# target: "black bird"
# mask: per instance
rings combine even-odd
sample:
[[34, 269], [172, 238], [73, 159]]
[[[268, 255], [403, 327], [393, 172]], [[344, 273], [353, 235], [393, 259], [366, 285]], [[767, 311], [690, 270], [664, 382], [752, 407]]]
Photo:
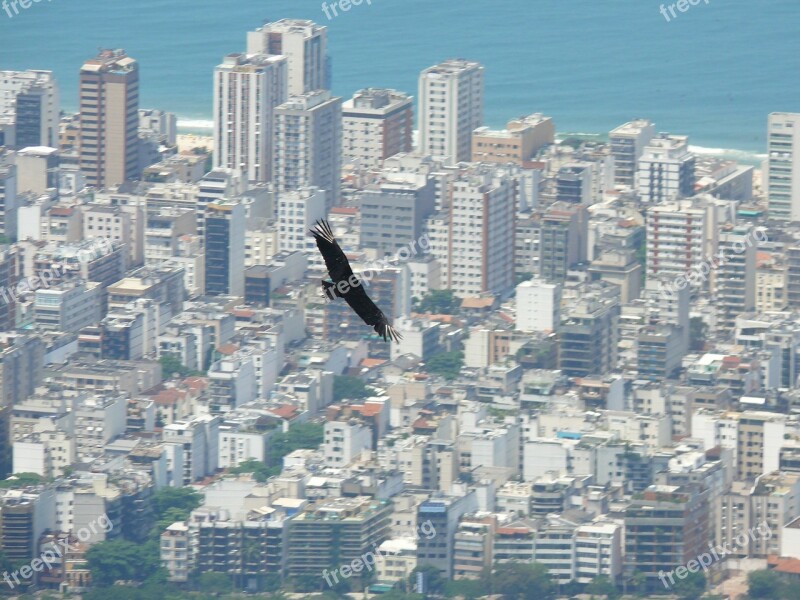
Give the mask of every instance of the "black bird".
[[384, 314], [368, 296], [360, 279], [354, 273], [343, 251], [335, 239], [327, 221], [319, 220], [310, 232], [314, 236], [318, 249], [323, 257], [332, 282], [322, 280], [323, 293], [328, 299], [343, 298], [352, 309], [386, 341], [390, 339], [396, 342], [403, 338], [392, 326]]

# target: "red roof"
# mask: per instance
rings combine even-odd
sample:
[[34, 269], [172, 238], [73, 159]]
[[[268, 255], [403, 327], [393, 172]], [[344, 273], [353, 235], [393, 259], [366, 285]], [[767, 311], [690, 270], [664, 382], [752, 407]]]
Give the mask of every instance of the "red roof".
[[349, 215], [352, 216], [357, 215], [360, 209], [353, 207], [333, 207], [330, 211], [331, 214]]

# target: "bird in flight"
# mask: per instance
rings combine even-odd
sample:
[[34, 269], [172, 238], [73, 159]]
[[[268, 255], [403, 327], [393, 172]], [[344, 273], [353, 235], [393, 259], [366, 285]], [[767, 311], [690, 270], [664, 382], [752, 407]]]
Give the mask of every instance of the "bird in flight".
[[314, 228], [309, 231], [314, 237], [318, 248], [323, 258], [332, 281], [322, 280], [323, 293], [328, 299], [343, 298], [347, 303], [364, 322], [372, 327], [385, 341], [392, 340], [397, 342], [403, 338], [392, 326], [384, 314], [368, 296], [361, 281], [354, 273], [344, 253], [335, 238], [327, 221], [323, 220], [318, 220]]

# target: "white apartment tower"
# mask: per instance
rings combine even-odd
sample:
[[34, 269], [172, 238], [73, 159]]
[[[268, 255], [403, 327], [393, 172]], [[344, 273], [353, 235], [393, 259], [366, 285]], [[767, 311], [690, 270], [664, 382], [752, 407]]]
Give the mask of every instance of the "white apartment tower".
[[639, 119], [624, 124], [611, 131], [609, 136], [615, 169], [614, 174], [616, 184], [631, 187], [636, 187], [639, 160], [643, 153], [645, 148], [655, 136], [655, 125], [647, 119]]
[[343, 154], [346, 161], [353, 162], [358, 161], [362, 167], [380, 167], [385, 159], [399, 153], [406, 153], [412, 151], [413, 117], [413, 98], [404, 93], [389, 89], [365, 89], [356, 92], [352, 99], [345, 102], [343, 106]]
[[477, 296], [484, 292], [502, 292], [510, 289], [514, 283], [514, 232], [516, 196], [514, 184], [510, 177], [496, 175], [492, 168], [477, 168], [463, 174], [451, 184], [451, 195], [448, 238], [449, 244], [448, 256], [439, 257], [447, 266], [447, 288], [452, 289], [458, 297]]
[[284, 55], [288, 61], [288, 96], [297, 96], [320, 89], [330, 89], [330, 62], [327, 50], [327, 28], [308, 20], [284, 19], [269, 23], [247, 35], [247, 54]]
[[643, 203], [658, 204], [675, 200], [682, 197], [688, 197], [694, 194], [695, 174], [694, 176], [695, 158], [688, 148], [688, 136], [677, 136], [662, 134], [650, 141], [639, 161], [638, 176], [638, 193]]
[[419, 149], [421, 153], [443, 158], [450, 162], [471, 161], [473, 131], [483, 125], [484, 68], [480, 63], [459, 59], [445, 61], [422, 71], [419, 81]]
[[275, 142], [273, 156], [274, 189], [278, 195], [304, 187], [316, 186], [326, 191], [326, 206], [328, 210], [338, 203], [340, 193], [342, 130], [342, 101], [340, 97], [333, 97], [328, 90], [318, 90], [294, 97], [275, 109]]
[[304, 187], [296, 190], [283, 193], [279, 195], [278, 208], [278, 223], [279, 230], [278, 241], [279, 251], [293, 252], [298, 251], [305, 251], [316, 253], [316, 247], [313, 236], [308, 235], [308, 231], [318, 219], [323, 219], [327, 218], [325, 192], [317, 187]]
[[768, 126], [767, 192], [768, 196], [770, 219], [785, 221], [800, 221], [800, 113], [773, 113], [769, 115]]
[[271, 180], [274, 108], [287, 100], [287, 59], [283, 56], [229, 54], [215, 70], [214, 81], [214, 169], [226, 168], [239, 172], [248, 182], [267, 182]]

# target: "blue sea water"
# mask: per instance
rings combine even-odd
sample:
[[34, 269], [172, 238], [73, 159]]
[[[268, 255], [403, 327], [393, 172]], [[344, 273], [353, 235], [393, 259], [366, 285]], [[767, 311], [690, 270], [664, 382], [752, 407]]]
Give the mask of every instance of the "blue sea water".
[[328, 21], [318, 0], [136, 0], [42, 0], [10, 18], [0, 8], [0, 69], [54, 69], [62, 89], [62, 104], [67, 111], [77, 108], [77, 69], [102, 46], [124, 48], [141, 63], [141, 105], [176, 112], [186, 126], [211, 119], [212, 71], [226, 53], [244, 50], [246, 33], [266, 21], [289, 17], [311, 19], [328, 26], [335, 92], [346, 97], [364, 86], [392, 87], [415, 94], [419, 70], [451, 56], [480, 60], [486, 67], [486, 124], [502, 127], [509, 118], [540, 111], [553, 116], [559, 132], [605, 132], [630, 118], [645, 117], [655, 120], [658, 130], [690, 135], [692, 145], [763, 153], [767, 118], [769, 111], [800, 111], [800, 1], [789, 0], [704, 0], [667, 22], [655, 0], [369, 0]]

